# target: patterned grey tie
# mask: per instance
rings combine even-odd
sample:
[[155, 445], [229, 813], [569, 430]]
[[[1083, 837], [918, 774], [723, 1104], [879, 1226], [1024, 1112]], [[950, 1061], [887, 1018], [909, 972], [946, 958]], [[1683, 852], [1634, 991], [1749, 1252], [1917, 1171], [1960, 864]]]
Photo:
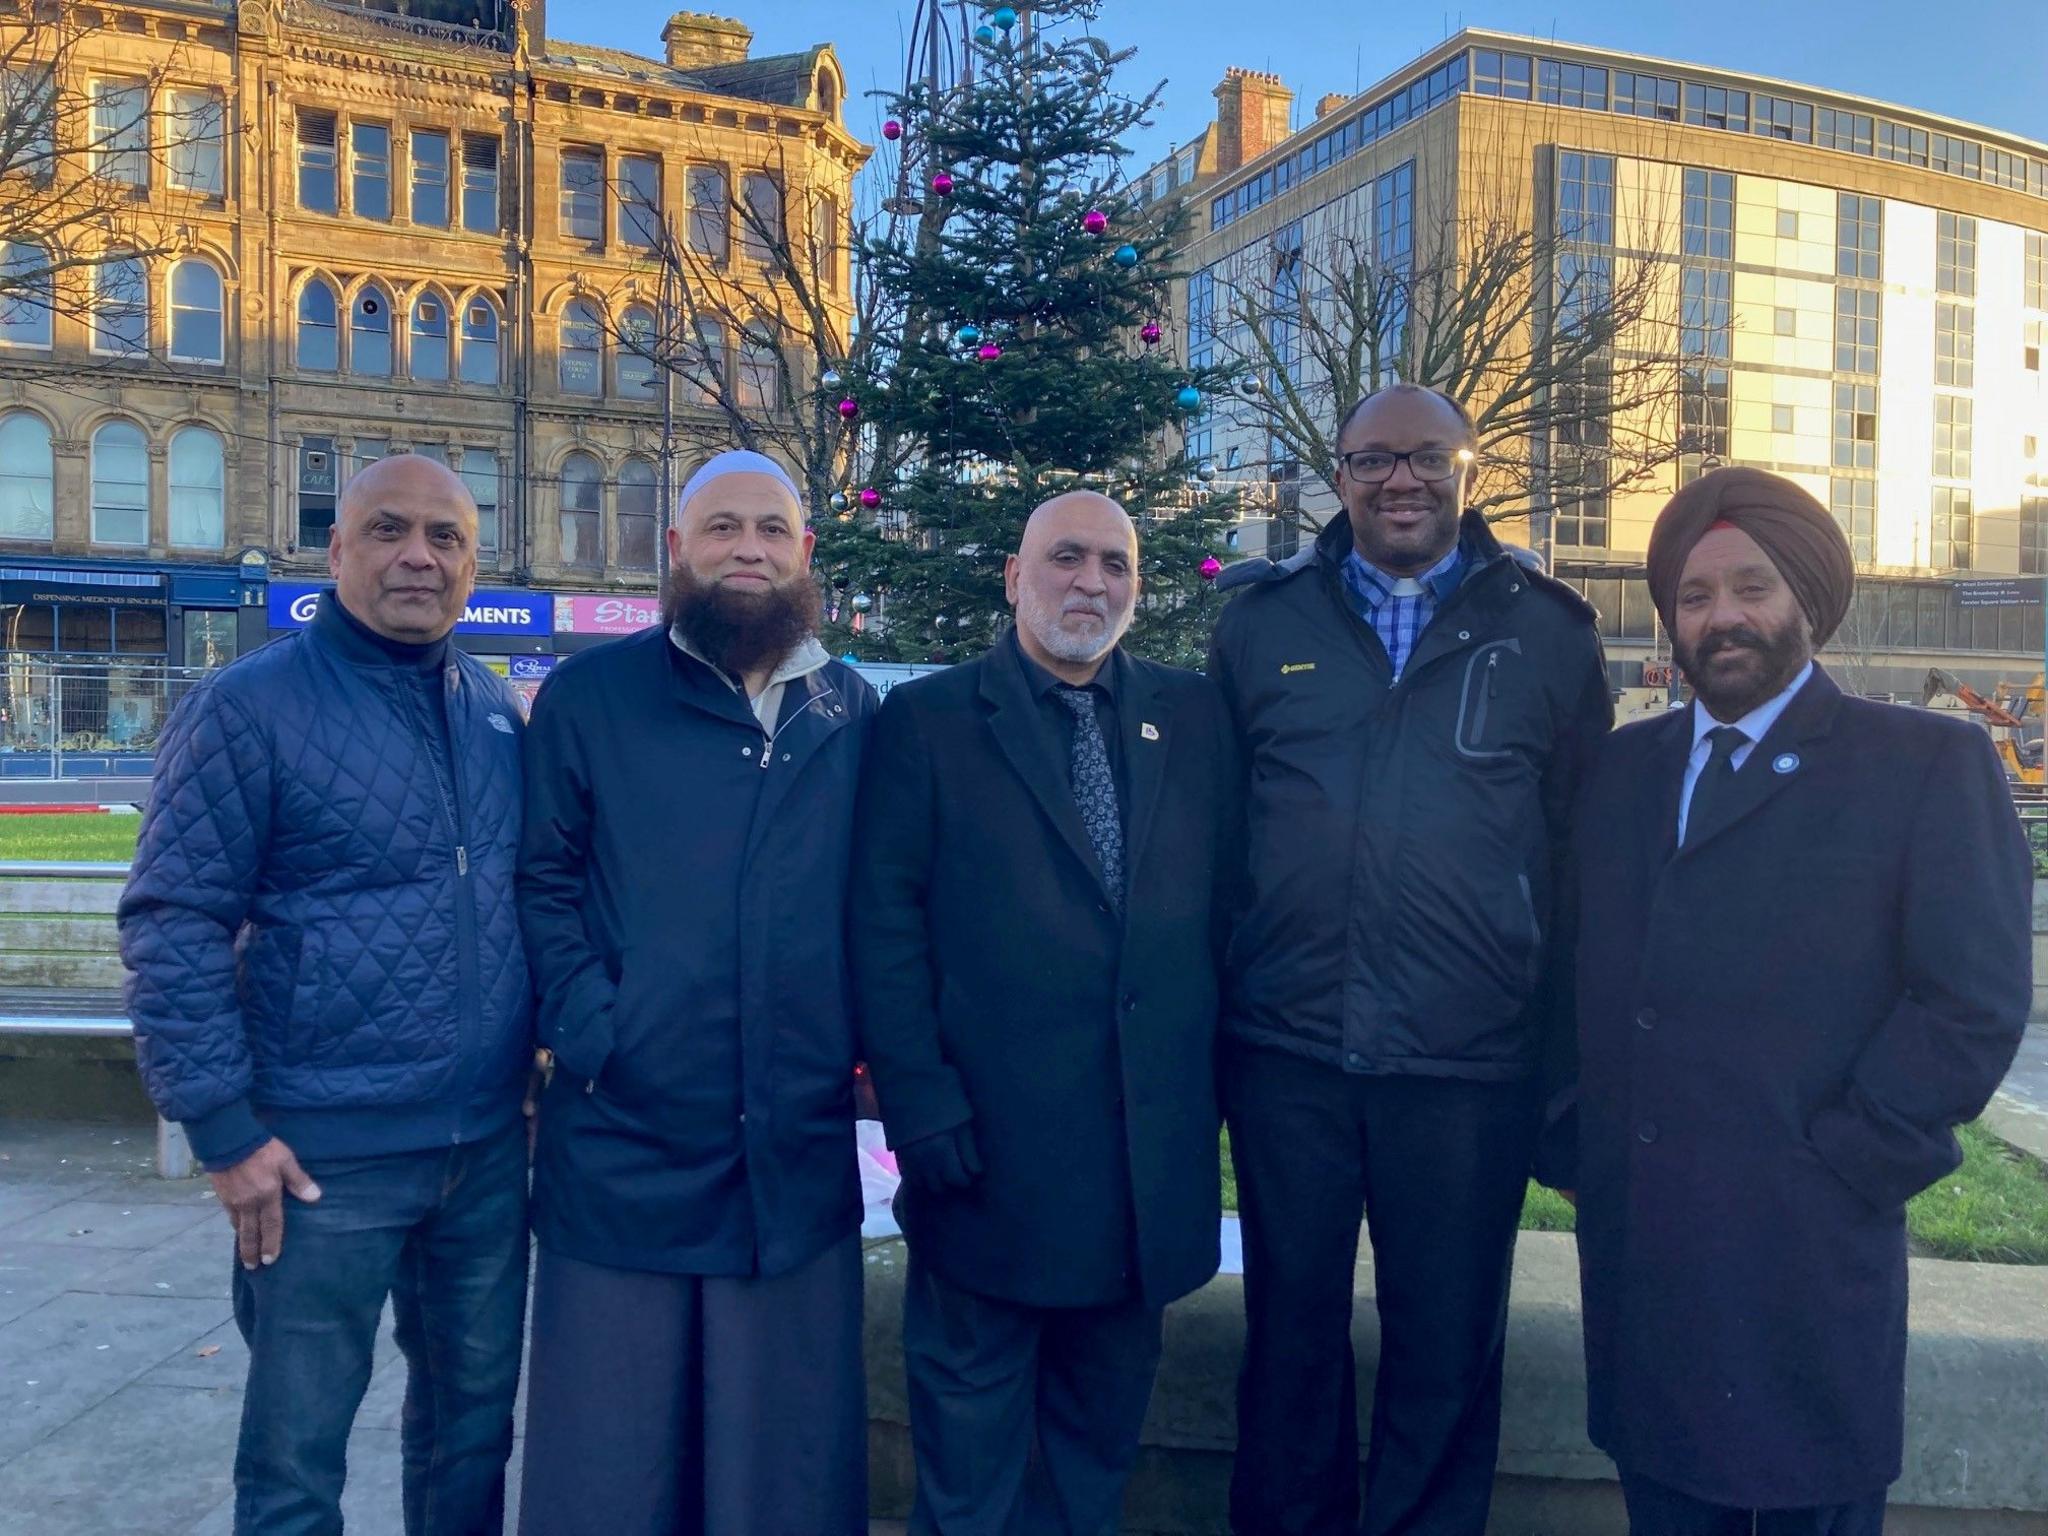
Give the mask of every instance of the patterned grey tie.
[[1071, 787], [1078, 810], [1101, 868], [1114, 910], [1121, 911], [1124, 897], [1123, 832], [1115, 782], [1095, 705], [1093, 691], [1061, 685], [1054, 688], [1054, 694], [1074, 717], [1071, 756]]

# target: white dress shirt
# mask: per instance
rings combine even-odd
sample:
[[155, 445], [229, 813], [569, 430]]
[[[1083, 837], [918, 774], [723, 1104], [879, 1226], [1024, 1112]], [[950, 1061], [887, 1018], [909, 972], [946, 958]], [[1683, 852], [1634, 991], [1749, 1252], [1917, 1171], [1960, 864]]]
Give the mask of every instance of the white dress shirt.
[[1723, 724], [1731, 724], [1747, 738], [1730, 756], [1731, 771], [1739, 771], [1755, 748], [1813, 673], [1813, 663], [1808, 661], [1783, 691], [1734, 722], [1720, 722], [1707, 713], [1696, 697], [1691, 706], [1693, 721], [1693, 745], [1683, 778], [1678, 816], [1678, 834], [1680, 845], [1684, 842], [1688, 814], [1695, 785], [1713, 750], [1708, 735]]

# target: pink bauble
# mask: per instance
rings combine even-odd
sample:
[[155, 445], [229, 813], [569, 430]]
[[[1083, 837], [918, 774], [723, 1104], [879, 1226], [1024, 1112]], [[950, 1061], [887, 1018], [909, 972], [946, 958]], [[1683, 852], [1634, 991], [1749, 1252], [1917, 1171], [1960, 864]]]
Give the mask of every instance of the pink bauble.
[[1221, 563], [1215, 556], [1208, 556], [1202, 561], [1199, 570], [1203, 580], [1212, 582], [1217, 579], [1223, 568]]
[[882, 126], [882, 133], [884, 138], [892, 142], [898, 140], [902, 136], [903, 130], [901, 123], [893, 118], [886, 121]]
[[978, 349], [977, 356], [983, 361], [992, 361], [998, 359], [1002, 354], [1002, 349], [999, 345], [992, 343], [985, 343]]
[[1085, 215], [1083, 221], [1084, 228], [1088, 233], [1098, 235], [1104, 233], [1108, 224], [1108, 217], [1100, 210], [1090, 210]]
[[954, 188], [954, 180], [949, 173], [942, 171], [935, 174], [931, 179], [930, 185], [933, 192], [941, 196], [949, 196]]
[[850, 421], [857, 416], [860, 408], [858, 402], [850, 397], [839, 401], [837, 409], [843, 419]]
[[1141, 338], [1147, 346], [1157, 345], [1162, 337], [1162, 331], [1157, 322], [1147, 322], [1141, 329]]
[[882, 500], [880, 492], [872, 487], [866, 487], [859, 492], [859, 501], [864, 508], [872, 509], [878, 506]]

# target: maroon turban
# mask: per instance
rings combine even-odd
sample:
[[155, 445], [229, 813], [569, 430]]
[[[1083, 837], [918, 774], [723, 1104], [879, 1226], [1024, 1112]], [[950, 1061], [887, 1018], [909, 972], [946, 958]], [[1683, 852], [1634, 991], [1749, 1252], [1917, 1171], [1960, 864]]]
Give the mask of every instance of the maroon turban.
[[1854, 566], [1848, 541], [1834, 518], [1810, 493], [1788, 479], [1756, 469], [1731, 466], [1705, 474], [1677, 492], [1655, 520], [1647, 550], [1647, 585], [1667, 632], [1674, 632], [1675, 602], [1684, 566], [1695, 545], [1714, 526], [1725, 523], [1749, 535], [1765, 552], [1793, 592], [1810, 623], [1814, 647], [1822, 646], [1846, 616], [1852, 597]]

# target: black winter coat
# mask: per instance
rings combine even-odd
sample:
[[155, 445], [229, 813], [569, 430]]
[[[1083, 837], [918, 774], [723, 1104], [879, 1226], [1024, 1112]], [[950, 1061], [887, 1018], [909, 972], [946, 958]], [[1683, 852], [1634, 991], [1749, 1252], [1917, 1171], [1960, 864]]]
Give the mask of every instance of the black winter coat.
[[850, 920], [866, 1055], [892, 1146], [970, 1121], [987, 1171], [971, 1190], [941, 1197], [905, 1190], [905, 1233], [921, 1261], [965, 1290], [1034, 1307], [1088, 1306], [1134, 1297], [1159, 1306], [1203, 1284], [1218, 1268], [1219, 1126], [1213, 1071], [1220, 938], [1211, 889], [1226, 859], [1232, 750], [1227, 715], [1210, 681], [1196, 674], [1120, 656], [1117, 695], [1126, 788], [1126, 917], [1115, 916], [1071, 791], [1068, 762], [1051, 750], [1010, 638], [981, 658], [891, 690], [876, 725], [863, 788]]
[[1980, 1112], [2014, 1055], [2030, 1005], [2030, 858], [1989, 738], [1970, 723], [1844, 696], [1819, 668], [1741, 767], [1710, 828], [1675, 850], [1678, 800], [1694, 728], [1690, 709], [1617, 731], [1597, 758], [1581, 804], [1580, 1059], [1578, 1210], [1592, 1438], [1624, 1468], [1723, 1506], [1787, 1507], [1840, 1503], [1874, 1494], [1900, 1474], [1907, 1305], [1905, 1202], [1960, 1161], [1951, 1126]]
[[1461, 529], [1468, 571], [1422, 632], [1398, 684], [1379, 635], [1350, 608], [1339, 572], [1352, 547], [1349, 518], [1336, 517], [1309, 551], [1283, 564], [1245, 562], [1226, 571], [1223, 585], [1244, 587], [1218, 620], [1209, 666], [1233, 712], [1242, 747], [1248, 881], [1230, 949], [1224, 1032], [1249, 1044], [1284, 1049], [1355, 1072], [1512, 1081], [1535, 1073], [1552, 1020], [1547, 1001], [1559, 919], [1554, 899], [1582, 764], [1612, 726], [1611, 696], [1592, 611], [1571, 589], [1522, 565], [1472, 513]]
[[723, 1275], [786, 1273], [858, 1227], [861, 1211], [853, 1130], [854, 1019], [844, 951], [843, 909], [860, 760], [876, 695], [858, 675], [834, 661], [787, 684], [771, 750], [745, 696], [655, 628], [567, 659], [540, 690], [526, 737], [527, 810], [519, 880], [521, 917], [540, 992], [539, 1034], [558, 1062], [541, 1110], [535, 1189], [535, 1235], [544, 1246], [588, 1262], [634, 1270]]

